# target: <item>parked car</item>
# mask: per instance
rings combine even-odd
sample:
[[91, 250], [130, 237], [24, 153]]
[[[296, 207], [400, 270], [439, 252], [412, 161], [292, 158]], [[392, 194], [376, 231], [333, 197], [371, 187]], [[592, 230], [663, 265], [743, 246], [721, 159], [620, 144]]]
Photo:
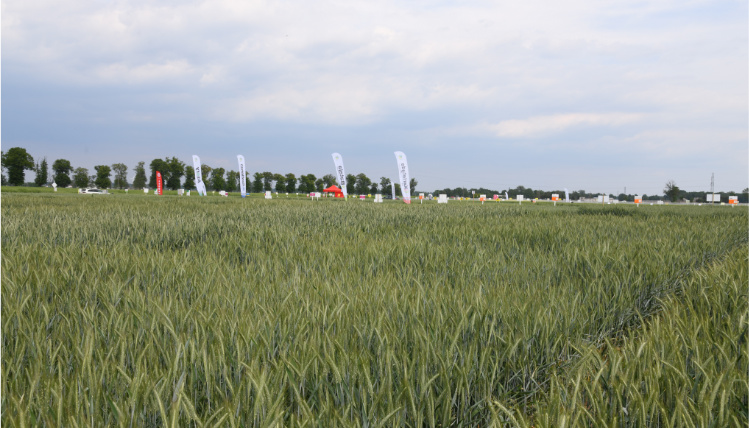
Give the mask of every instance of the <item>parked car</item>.
[[108, 195], [109, 194], [107, 190], [105, 189], [91, 188], [87, 188], [85, 189], [79, 189], [79, 194], [104, 194]]

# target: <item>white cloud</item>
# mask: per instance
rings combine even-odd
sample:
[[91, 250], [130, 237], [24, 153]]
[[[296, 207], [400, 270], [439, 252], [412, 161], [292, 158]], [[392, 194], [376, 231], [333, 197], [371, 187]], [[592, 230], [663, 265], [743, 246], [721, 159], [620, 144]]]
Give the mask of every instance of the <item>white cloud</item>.
[[749, 138], [749, 133], [747, 129], [714, 127], [705, 129], [700, 127], [666, 128], [658, 128], [645, 130], [623, 140], [622, 147], [645, 156], [675, 159], [686, 157], [702, 158], [707, 162], [714, 162], [716, 154], [723, 153], [723, 158], [714, 163], [731, 162], [737, 165], [747, 166], [747, 142]]
[[304, 123], [326, 123], [331, 124], [370, 123], [379, 112], [377, 104], [378, 95], [363, 86], [325, 83], [304, 88], [297, 87], [281, 88], [274, 87], [261, 89], [241, 97], [227, 100], [214, 109], [213, 115], [214, 119], [242, 122], [263, 119], [286, 120]]
[[161, 63], [150, 63], [134, 66], [121, 63], [113, 63], [98, 67], [94, 70], [93, 74], [100, 82], [107, 83], [131, 83], [131, 84], [159, 82], [166, 83], [194, 73], [192, 66], [186, 60], [178, 60], [176, 61], [168, 61]]
[[[246, 130], [274, 121], [291, 130], [296, 126], [326, 124], [326, 130], [367, 125], [367, 132], [407, 143], [447, 148], [457, 141], [490, 150], [532, 150], [531, 140], [546, 151], [575, 152], [578, 158], [591, 149], [613, 153], [636, 149], [654, 158], [679, 153], [679, 143], [687, 145], [680, 153], [699, 153], [698, 143], [713, 134], [731, 141], [747, 132], [747, 4], [740, 2], [657, 0], [589, 0], [494, 2], [482, 0], [463, 2], [339, 1], [191, 0], [185, 1], [99, 0], [6, 0], [2, 2], [3, 85], [50, 89], [50, 95], [22, 98], [24, 103], [77, 108], [75, 116], [82, 123], [91, 117], [103, 122], [148, 120], [155, 130], [159, 121], [175, 123], [229, 122], [225, 126]], [[2, 98], [8, 110], [18, 111], [10, 89]], [[728, 157], [735, 147], [715, 147], [715, 156]], [[4, 136], [13, 134], [14, 124], [8, 119]], [[52, 99], [58, 93], [81, 99]]]
[[642, 120], [643, 114], [623, 113], [569, 113], [544, 116], [538, 116], [520, 120], [514, 119], [502, 121], [489, 127], [498, 137], [532, 137], [552, 134], [561, 132], [571, 128], [586, 126], [618, 126]]

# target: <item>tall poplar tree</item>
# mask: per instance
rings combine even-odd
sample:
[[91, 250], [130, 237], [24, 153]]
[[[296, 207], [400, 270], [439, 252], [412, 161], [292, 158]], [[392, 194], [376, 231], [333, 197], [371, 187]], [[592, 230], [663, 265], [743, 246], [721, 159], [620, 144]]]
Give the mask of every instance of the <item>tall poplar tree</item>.
[[111, 168], [114, 172], [114, 177], [113, 188], [124, 189], [128, 187], [127, 178], [127, 169], [128, 169], [126, 165], [121, 163], [116, 163], [112, 165], [111, 164]]
[[218, 191], [226, 189], [225, 170], [224, 168], [214, 168], [211, 173], [211, 181], [213, 189]]
[[184, 189], [189, 190], [197, 189], [196, 188], [195, 182], [194, 180], [195, 174], [194, 167], [192, 166], [185, 166], [185, 181], [183, 184]]
[[252, 191], [256, 193], [261, 193], [263, 190], [263, 174], [259, 172], [257, 172], [253, 174], [253, 176], [254, 180], [252, 184]]
[[140, 161], [135, 168], [136, 175], [135, 176], [132, 184], [134, 189], [142, 189], [146, 187], [146, 181], [145, 162]]
[[48, 180], [48, 165], [46, 157], [36, 166], [35, 171], [36, 172], [35, 185], [38, 187], [44, 186]]

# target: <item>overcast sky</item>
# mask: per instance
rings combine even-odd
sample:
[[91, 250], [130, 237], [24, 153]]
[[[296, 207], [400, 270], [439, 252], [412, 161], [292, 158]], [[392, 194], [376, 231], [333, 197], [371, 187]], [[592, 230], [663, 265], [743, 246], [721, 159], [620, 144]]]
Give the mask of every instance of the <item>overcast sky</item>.
[[236, 154], [244, 154], [249, 171], [322, 175], [335, 172], [331, 152], [342, 153], [347, 173], [366, 173], [370, 178], [397, 177], [394, 150], [404, 151], [421, 190], [454, 187], [581, 189], [598, 192], [660, 194], [670, 178], [684, 190], [709, 190], [711, 173], [715, 173], [716, 191], [739, 190], [749, 186], [748, 10], [746, 1], [633, 0], [495, 1], [278, 1], [2, 0], [2, 150], [22, 146], [36, 159], [68, 159], [75, 167], [124, 162], [131, 170], [139, 161], [175, 156], [187, 163], [197, 153], [205, 164], [237, 170]]

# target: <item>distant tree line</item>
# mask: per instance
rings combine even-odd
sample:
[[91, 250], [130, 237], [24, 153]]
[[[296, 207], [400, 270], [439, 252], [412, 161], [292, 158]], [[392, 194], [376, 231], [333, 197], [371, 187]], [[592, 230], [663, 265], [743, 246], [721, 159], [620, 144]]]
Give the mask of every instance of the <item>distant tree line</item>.
[[[121, 163], [94, 166], [93, 175], [84, 167], [74, 168], [68, 159], [56, 159], [51, 166], [51, 180], [60, 187], [88, 187], [128, 189], [156, 188], [156, 171], [161, 172], [165, 188], [175, 190], [181, 188], [195, 190], [194, 168], [175, 157], [152, 159], [147, 173], [144, 161], [138, 162], [134, 169], [135, 175], [131, 184], [127, 179], [128, 166]], [[299, 193], [322, 192], [324, 188], [338, 184], [334, 174], [327, 174], [319, 178], [312, 174], [305, 174], [298, 177], [293, 173], [282, 174], [265, 171], [246, 175], [246, 188], [248, 192], [274, 191], [280, 193]], [[46, 156], [38, 163], [24, 148], [14, 147], [2, 153], [2, 185], [20, 186], [25, 185], [25, 171], [33, 170], [36, 174], [33, 186], [44, 186], [50, 184], [49, 167]], [[513, 189], [494, 190], [481, 187], [477, 188], [458, 187], [435, 190], [434, 194], [446, 194], [451, 197], [471, 197], [473, 191], [475, 195], [502, 195], [506, 192], [512, 196], [522, 195], [527, 199], [550, 199], [554, 192], [564, 197], [564, 190], [545, 191], [518, 186]], [[240, 190], [239, 175], [237, 171], [201, 164], [202, 178], [208, 190], [236, 192]], [[346, 175], [346, 190], [348, 194], [391, 194], [391, 179], [381, 176], [378, 183], [361, 173]], [[705, 191], [689, 192], [681, 190], [672, 180], [666, 183], [663, 195], [642, 195], [644, 199], [677, 201], [687, 199], [693, 202], [705, 202]], [[599, 193], [590, 193], [583, 190], [569, 192], [570, 200], [598, 197]], [[749, 202], [749, 187], [740, 193], [723, 191], [722, 194], [738, 196], [741, 203]], [[608, 195], [622, 201], [634, 201], [634, 194]], [[417, 193], [418, 180], [411, 177], [410, 185], [412, 196]], [[400, 183], [394, 183], [396, 194], [400, 196]]]
[[[496, 193], [504, 198], [505, 192], [511, 197], [523, 195], [524, 199], [550, 199], [553, 194], [558, 194], [563, 200], [565, 193], [563, 189], [549, 191], [529, 188], [522, 186], [498, 190], [489, 189], [481, 187], [477, 188], [469, 188], [459, 187], [452, 189], [448, 188], [435, 190], [434, 194], [445, 194], [450, 197], [469, 197], [476, 195], [484, 194], [490, 197]], [[640, 194], [646, 200], [668, 200], [674, 202], [685, 200], [692, 202], [706, 202], [706, 191], [689, 192], [682, 190], [672, 181], [667, 182], [662, 195], [654, 195]], [[569, 197], [571, 201], [576, 201], [582, 198], [596, 198], [601, 193], [591, 193], [584, 190], [569, 191]], [[749, 188], [745, 188], [740, 194], [732, 191], [726, 192], [715, 192], [730, 196], [738, 196], [739, 202], [744, 203], [749, 202]], [[634, 202], [635, 194], [621, 193], [617, 195], [609, 194], [609, 198], [625, 201]]]
[[[565, 194], [564, 190], [554, 190], [548, 191], [529, 188], [522, 186], [518, 186], [515, 188], [510, 188], [499, 190], [494, 190], [481, 187], [479, 188], [466, 188], [460, 187], [453, 189], [448, 188], [434, 191], [434, 194], [446, 194], [450, 197], [471, 197], [473, 194], [477, 196], [484, 193], [488, 197], [497, 194], [504, 198], [505, 193], [514, 198], [516, 195], [521, 195], [526, 199], [550, 199], [553, 194], [559, 194], [562, 199]], [[570, 200], [578, 200], [581, 198], [596, 198], [600, 193], [590, 193], [583, 190], [569, 191]]]
[[[8, 177], [2, 174], [2, 185], [25, 186], [25, 171], [32, 170], [37, 174], [33, 186], [44, 186], [54, 182], [60, 187], [96, 187], [104, 189], [114, 188], [118, 189], [156, 187], [156, 172], [160, 171], [165, 188], [175, 190], [181, 188], [193, 190], [195, 186], [195, 172], [193, 166], [184, 163], [176, 157], [170, 157], [153, 159], [148, 166], [148, 174], [144, 161], [138, 162], [134, 169], [135, 175], [131, 184], [127, 179], [128, 166], [121, 163], [95, 166], [92, 175], [87, 168], [81, 167], [74, 168], [68, 159], [58, 159], [51, 165], [52, 174], [50, 183], [49, 168], [46, 158], [35, 164], [33, 157], [23, 148], [14, 147], [2, 153], [2, 168], [8, 172]], [[266, 171], [246, 175], [246, 189], [250, 192], [274, 191], [281, 193], [300, 193], [321, 192], [325, 188], [338, 184], [335, 176], [329, 173], [319, 178], [312, 174], [305, 174], [298, 177], [293, 173], [282, 174]], [[201, 164], [202, 179], [208, 190], [240, 191], [239, 172]], [[381, 176], [379, 185], [364, 174], [347, 175], [347, 193], [352, 194], [369, 194], [390, 191], [390, 179]], [[415, 178], [410, 181], [412, 194], [418, 182]], [[400, 192], [400, 186], [396, 183], [396, 191]]]

